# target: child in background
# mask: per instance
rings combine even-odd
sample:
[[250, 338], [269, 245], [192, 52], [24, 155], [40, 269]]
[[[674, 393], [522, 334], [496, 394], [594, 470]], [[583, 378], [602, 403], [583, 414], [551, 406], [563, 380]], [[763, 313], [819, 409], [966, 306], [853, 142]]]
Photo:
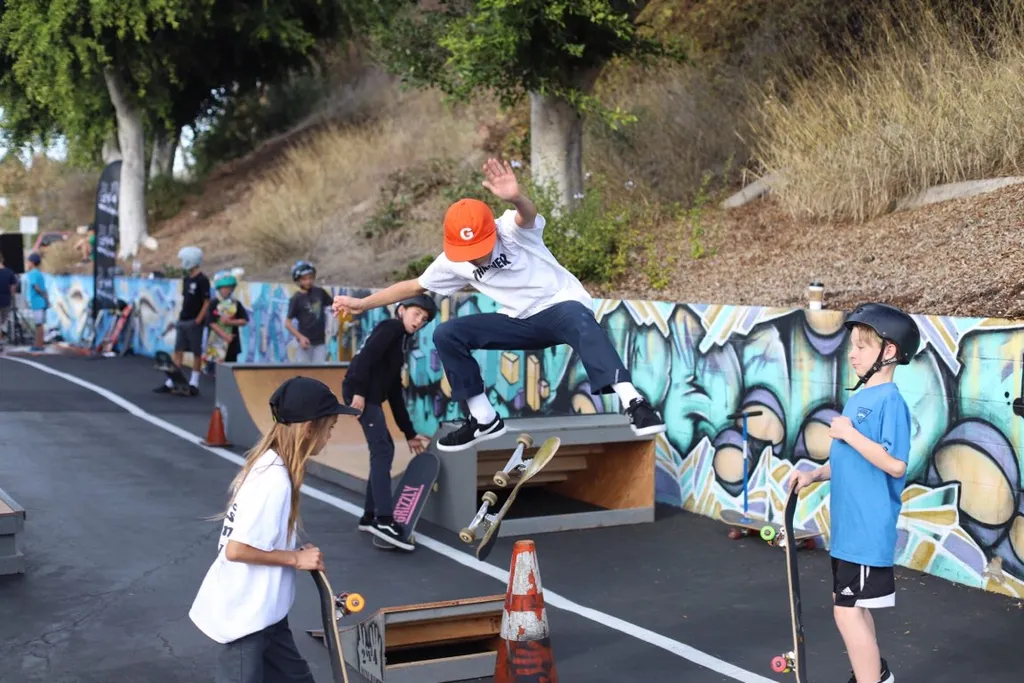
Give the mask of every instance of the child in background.
[[899, 309], [884, 304], [866, 304], [857, 308], [844, 323], [851, 332], [850, 363], [860, 379], [852, 391], [865, 387], [852, 396], [830, 426], [831, 446], [828, 464], [809, 472], [794, 471], [789, 484], [797, 491], [814, 482], [831, 480], [830, 505], [834, 616], [854, 671], [848, 683], [892, 683], [895, 679], [879, 649], [871, 610], [895, 606], [894, 562], [897, 539], [897, 527], [910, 452], [911, 418], [907, 404], [893, 380], [895, 364], [909, 364], [920, 344], [920, 333], [912, 318]]
[[[203, 253], [197, 246], [186, 246], [179, 251], [178, 257], [187, 274], [182, 279], [182, 306], [176, 326], [176, 339], [172, 360], [180, 368], [186, 351], [193, 353], [193, 369], [189, 382], [192, 395], [198, 395], [203, 359], [203, 332], [211, 304], [209, 279], [201, 271]], [[174, 383], [168, 378], [163, 385], [153, 390], [158, 393], [170, 392]]]
[[324, 570], [323, 553], [313, 545], [298, 546], [297, 537], [300, 514], [300, 492], [308, 459], [320, 453], [329, 439], [338, 415], [359, 413], [339, 403], [329, 387], [314, 379], [300, 376], [289, 379], [277, 388], [269, 402], [274, 425], [248, 454], [242, 468], [233, 481], [216, 556], [201, 585], [188, 616], [203, 633], [221, 645], [215, 678], [216, 683], [258, 683], [266, 680], [315, 683], [309, 667], [297, 649], [287, 618], [296, 593], [296, 570]]
[[214, 284], [220, 300], [211, 312], [210, 333], [216, 335], [225, 341], [227, 345], [223, 361], [232, 363], [236, 361], [241, 352], [240, 335], [240, 328], [247, 325], [249, 321], [249, 317], [242, 303], [232, 298], [237, 284], [237, 280], [234, 275], [229, 273], [216, 273]]
[[18, 278], [14, 271], [5, 265], [2, 254], [0, 254], [0, 352], [3, 351], [6, 339], [7, 329], [7, 321], [9, 316], [15, 307]]
[[437, 310], [434, 300], [426, 295], [420, 295], [399, 304], [396, 309], [396, 317], [384, 320], [375, 327], [360, 350], [351, 361], [342, 386], [342, 396], [346, 403], [362, 413], [359, 419], [369, 448], [370, 468], [363, 514], [357, 527], [399, 548], [412, 551], [415, 547], [402, 541], [403, 529], [393, 518], [393, 504], [391, 488], [391, 469], [395, 452], [395, 446], [388, 427], [382, 405], [387, 400], [397, 424], [406, 437], [409, 449], [414, 455], [421, 452], [430, 444], [430, 438], [416, 433], [405, 404], [401, 375], [405, 361], [408, 342], [416, 332], [435, 317]]
[[[330, 309], [333, 299], [325, 289], [314, 285], [317, 269], [307, 261], [299, 261], [292, 267], [292, 277], [300, 289], [291, 297], [285, 321], [285, 326], [298, 342], [299, 347], [296, 351], [294, 359], [296, 363], [311, 364], [325, 363], [327, 359], [326, 332], [326, 311]], [[293, 321], [297, 321], [297, 327]]]
[[49, 302], [45, 279], [39, 268], [42, 260], [38, 253], [33, 253], [27, 258], [26, 288], [29, 307], [32, 313], [35, 330], [34, 343], [29, 351], [36, 352], [43, 352], [45, 347], [45, 326], [47, 311], [49, 307]]

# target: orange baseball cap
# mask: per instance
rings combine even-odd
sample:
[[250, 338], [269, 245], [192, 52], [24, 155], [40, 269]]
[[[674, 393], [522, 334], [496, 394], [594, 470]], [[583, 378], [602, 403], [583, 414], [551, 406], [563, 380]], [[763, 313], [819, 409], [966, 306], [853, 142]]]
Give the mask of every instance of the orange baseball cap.
[[489, 206], [481, 201], [469, 198], [463, 198], [451, 205], [446, 214], [444, 222], [445, 233], [444, 240], [444, 253], [451, 261], [460, 262], [470, 261], [491, 254], [497, 239], [495, 218]]

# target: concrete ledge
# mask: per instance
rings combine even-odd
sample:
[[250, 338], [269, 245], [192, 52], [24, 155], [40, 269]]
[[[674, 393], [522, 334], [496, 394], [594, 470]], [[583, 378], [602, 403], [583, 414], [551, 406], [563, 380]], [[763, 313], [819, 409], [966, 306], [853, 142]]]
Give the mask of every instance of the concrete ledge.
[[24, 528], [25, 510], [5, 492], [0, 488], [0, 575], [25, 573], [25, 558], [18, 546], [17, 534], [22, 533]]

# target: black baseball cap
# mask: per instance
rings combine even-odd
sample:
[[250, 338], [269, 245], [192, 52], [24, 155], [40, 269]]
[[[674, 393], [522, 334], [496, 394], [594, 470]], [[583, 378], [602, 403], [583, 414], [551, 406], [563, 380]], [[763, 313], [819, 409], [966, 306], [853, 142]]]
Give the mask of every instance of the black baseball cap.
[[282, 383], [275, 391], [269, 400], [272, 416], [276, 423], [288, 424], [306, 422], [332, 415], [360, 415], [359, 411], [340, 403], [335, 395], [326, 384], [310, 377], [296, 376]]

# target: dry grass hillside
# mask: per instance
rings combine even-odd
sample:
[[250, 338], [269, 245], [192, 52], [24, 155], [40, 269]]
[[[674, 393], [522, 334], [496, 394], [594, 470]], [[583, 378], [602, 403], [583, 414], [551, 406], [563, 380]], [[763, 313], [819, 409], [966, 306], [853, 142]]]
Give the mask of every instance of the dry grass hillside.
[[[805, 0], [793, 3], [764, 3], [760, 0], [657, 0], [647, 9], [657, 30], [685, 36], [690, 46], [691, 62], [644, 71], [623, 63], [608, 68], [597, 90], [606, 103], [626, 105], [638, 115], [635, 125], [616, 132], [590, 120], [585, 136], [586, 210], [571, 228], [552, 233], [563, 255], [599, 241], [613, 266], [589, 286], [599, 295], [676, 301], [801, 306], [808, 281], [821, 280], [826, 286], [826, 306], [847, 308], [864, 299], [894, 302], [920, 313], [1024, 318], [1024, 284], [1019, 276], [1024, 244], [1024, 185], [908, 211], [893, 211], [899, 200], [936, 184], [1023, 174], [1024, 148], [1024, 0], [987, 0], [990, 12], [976, 18], [967, 4], [917, 0]], [[479, 164], [490, 153], [528, 162], [528, 111], [501, 112], [487, 100], [451, 110], [435, 92], [407, 92], [368, 67], [358, 94], [373, 116], [309, 121], [214, 171], [174, 217], [151, 226], [161, 248], [143, 256], [147, 269], [174, 263], [178, 247], [196, 243], [206, 249], [208, 270], [243, 265], [252, 279], [285, 279], [296, 258], [313, 258], [327, 283], [375, 287], [413, 274], [440, 246], [444, 206], [458, 195], [479, 190]], [[722, 210], [720, 201], [754, 179], [771, 174], [779, 179], [768, 196], [737, 210]]]

